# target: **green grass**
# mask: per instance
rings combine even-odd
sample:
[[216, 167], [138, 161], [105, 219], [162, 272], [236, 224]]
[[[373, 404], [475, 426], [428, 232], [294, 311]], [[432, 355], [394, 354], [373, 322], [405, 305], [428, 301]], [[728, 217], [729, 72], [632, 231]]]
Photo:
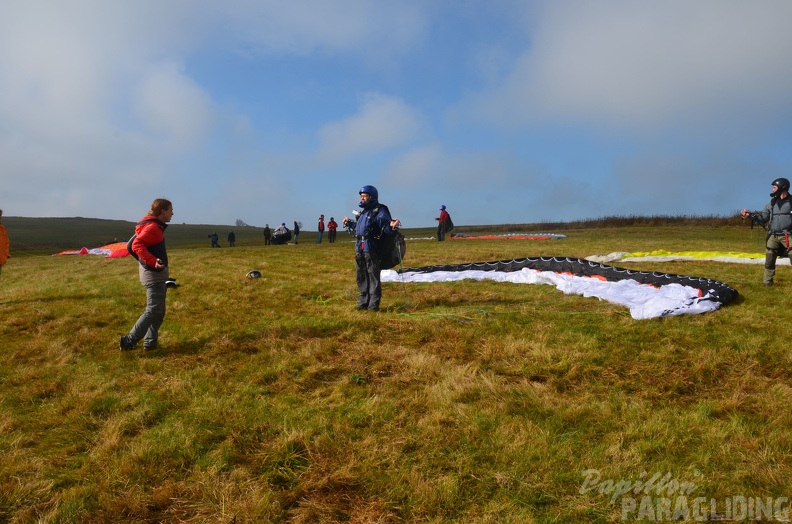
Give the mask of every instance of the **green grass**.
[[[234, 249], [189, 248], [169, 239], [172, 274], [182, 286], [170, 292], [158, 352], [119, 352], [118, 341], [145, 307], [134, 261], [97, 257], [18, 256], [10, 260], [0, 279], [0, 522], [457, 522], [462, 523], [619, 522], [622, 506], [597, 490], [581, 493], [584, 471], [598, 469], [602, 479], [637, 480], [643, 472], [667, 474], [696, 486], [692, 497], [789, 497], [792, 445], [790, 354], [784, 337], [792, 275], [789, 267], [780, 267], [776, 288], [761, 286], [761, 266], [703, 262], [630, 264], [641, 269], [708, 277], [734, 285], [742, 294], [735, 303], [713, 313], [635, 322], [624, 307], [563, 293], [551, 287], [478, 282], [385, 285], [382, 313], [355, 312], [353, 247], [343, 233], [336, 244], [265, 247], [253, 242]], [[762, 251], [761, 233], [738, 226], [665, 225], [571, 229], [558, 241], [410, 241], [407, 266], [543, 255], [585, 256], [620, 251], [677, 250]], [[253, 268], [263, 272], [261, 280], [244, 277]]]

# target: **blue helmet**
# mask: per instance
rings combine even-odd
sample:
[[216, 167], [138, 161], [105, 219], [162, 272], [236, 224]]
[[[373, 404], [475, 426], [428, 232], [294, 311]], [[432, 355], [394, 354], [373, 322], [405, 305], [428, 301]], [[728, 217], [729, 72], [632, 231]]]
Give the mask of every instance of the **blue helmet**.
[[372, 200], [378, 200], [378, 192], [376, 188], [374, 186], [370, 185], [366, 185], [362, 187], [361, 187], [359, 191], [359, 194], [363, 193], [367, 193], [371, 196]]

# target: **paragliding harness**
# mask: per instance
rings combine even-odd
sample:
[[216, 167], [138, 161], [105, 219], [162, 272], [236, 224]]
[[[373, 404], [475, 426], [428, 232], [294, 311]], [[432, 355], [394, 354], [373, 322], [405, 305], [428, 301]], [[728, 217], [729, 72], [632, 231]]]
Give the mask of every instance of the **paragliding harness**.
[[[132, 246], [133, 243], [136, 238], [136, 233], [130, 237], [127, 243], [127, 250], [130, 255], [139, 261], [138, 255], [133, 251]], [[147, 219], [141, 221], [136, 224], [136, 227], [152, 222], [159, 222], [159, 220], [155, 218]]]
[[383, 204], [377, 204], [371, 211], [368, 226], [368, 237], [377, 240], [376, 247], [376, 252], [379, 256], [381, 264], [381, 269], [390, 269], [401, 264], [406, 252], [406, 244], [405, 239], [398, 228], [392, 228], [390, 233], [384, 233], [381, 229], [377, 235], [373, 231], [373, 220], [383, 207], [391, 217], [390, 212], [387, 206]]
[[447, 219], [444, 223], [444, 228], [446, 233], [450, 232], [454, 229], [454, 224], [452, 220], [450, 214], [446, 213], [448, 214], [448, 218]]
[[770, 215], [766, 223], [761, 221], [757, 213], [750, 213], [749, 217], [751, 221], [751, 228], [752, 230], [755, 224], [759, 224], [762, 228], [766, 230], [767, 234], [766, 241], [771, 236], [783, 234], [784, 238], [785, 252], [779, 256], [792, 258], [790, 251], [790, 230], [778, 231], [770, 230], [770, 225], [772, 222], [773, 216], [782, 215], [792, 215], [792, 213], [774, 213], [774, 207], [779, 197], [773, 197], [770, 206]]

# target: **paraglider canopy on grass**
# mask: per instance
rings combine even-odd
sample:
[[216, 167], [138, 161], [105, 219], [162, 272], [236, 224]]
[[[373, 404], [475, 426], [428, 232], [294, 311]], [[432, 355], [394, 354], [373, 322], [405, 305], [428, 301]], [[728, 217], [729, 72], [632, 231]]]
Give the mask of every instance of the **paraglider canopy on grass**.
[[127, 250], [127, 242], [115, 242], [96, 248], [90, 249], [83, 247], [78, 250], [71, 250], [63, 251], [52, 256], [81, 255], [91, 254], [96, 255], [102, 255], [108, 258], [118, 258], [130, 256]]
[[633, 271], [573, 257], [530, 257], [501, 261], [409, 268], [398, 271], [387, 270], [382, 272], [382, 282], [450, 282], [469, 279], [530, 284], [550, 284], [565, 293], [597, 298], [628, 307], [633, 318], [642, 319], [702, 313], [714, 311], [737, 297], [738, 292], [729, 285], [705, 278], [655, 272]]

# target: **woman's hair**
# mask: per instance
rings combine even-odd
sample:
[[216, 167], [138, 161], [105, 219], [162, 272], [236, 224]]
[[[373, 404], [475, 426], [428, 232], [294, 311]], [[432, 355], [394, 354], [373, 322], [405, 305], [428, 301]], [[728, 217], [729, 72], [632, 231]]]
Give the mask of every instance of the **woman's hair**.
[[151, 205], [151, 209], [148, 213], [148, 215], [153, 216], [159, 216], [162, 212], [172, 208], [172, 204], [169, 200], [162, 198], [158, 198], [153, 201]]

